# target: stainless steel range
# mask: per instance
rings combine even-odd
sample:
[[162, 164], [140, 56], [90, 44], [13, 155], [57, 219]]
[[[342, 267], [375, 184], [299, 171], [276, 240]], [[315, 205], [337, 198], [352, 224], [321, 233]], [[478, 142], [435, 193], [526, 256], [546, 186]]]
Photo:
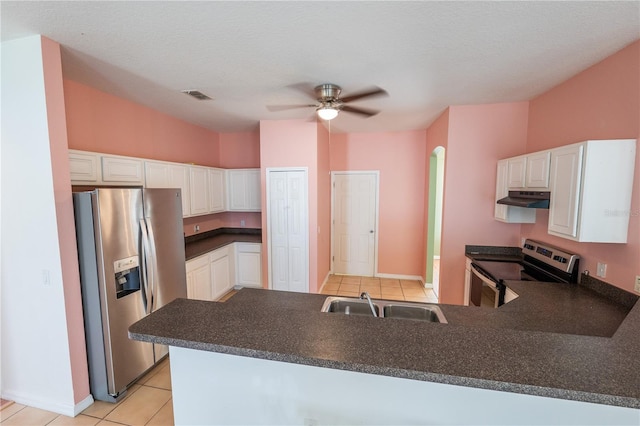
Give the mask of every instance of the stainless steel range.
[[472, 273], [469, 296], [470, 305], [481, 306], [499, 307], [513, 298], [508, 291], [504, 282], [510, 280], [551, 282], [575, 284], [578, 279], [578, 273], [579, 255], [551, 245], [527, 239], [522, 247], [522, 256], [498, 259], [494, 256], [485, 259], [482, 255], [477, 255], [471, 265]]

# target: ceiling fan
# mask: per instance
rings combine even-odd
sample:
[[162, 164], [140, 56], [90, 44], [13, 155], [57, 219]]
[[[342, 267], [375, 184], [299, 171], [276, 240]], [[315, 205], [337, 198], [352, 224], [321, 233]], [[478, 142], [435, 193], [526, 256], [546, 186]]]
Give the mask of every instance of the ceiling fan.
[[316, 104], [298, 105], [266, 106], [271, 111], [277, 111], [300, 108], [314, 107], [319, 118], [326, 120], [331, 120], [337, 117], [338, 113], [342, 111], [353, 113], [368, 117], [378, 114], [380, 111], [345, 105], [348, 103], [357, 100], [369, 97], [382, 96], [386, 96], [387, 92], [383, 89], [376, 87], [341, 98], [340, 99], [341, 87], [334, 84], [322, 84], [317, 86], [313, 89], [316, 97]]

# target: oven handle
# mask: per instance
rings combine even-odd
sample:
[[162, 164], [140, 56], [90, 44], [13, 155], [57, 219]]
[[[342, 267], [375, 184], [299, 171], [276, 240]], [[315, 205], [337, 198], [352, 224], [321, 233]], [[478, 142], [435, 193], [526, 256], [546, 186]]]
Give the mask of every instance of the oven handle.
[[489, 285], [494, 288], [496, 288], [496, 280], [483, 270], [473, 263], [471, 263], [471, 268], [473, 273], [477, 276], [485, 283]]
[[496, 308], [504, 304], [504, 300], [506, 291], [506, 285], [501, 281], [497, 281], [481, 268], [471, 262], [471, 272], [475, 275], [485, 284], [490, 287], [496, 292], [498, 299]]

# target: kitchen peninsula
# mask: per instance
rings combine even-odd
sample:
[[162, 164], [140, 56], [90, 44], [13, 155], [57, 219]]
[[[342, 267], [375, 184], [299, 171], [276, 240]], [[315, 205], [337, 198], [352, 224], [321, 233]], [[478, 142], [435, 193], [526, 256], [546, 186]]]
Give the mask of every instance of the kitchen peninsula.
[[[326, 296], [264, 290], [244, 289], [225, 303], [179, 299], [130, 327], [130, 338], [170, 345], [175, 424], [258, 423], [274, 424], [435, 423], [462, 424], [637, 424], [640, 417], [640, 387], [638, 381], [640, 342], [637, 331], [640, 326], [640, 304], [634, 294], [619, 303], [584, 286], [561, 286], [545, 283], [507, 282], [520, 297], [498, 309], [440, 305], [449, 324], [419, 322], [410, 320], [337, 315], [319, 312]], [[553, 307], [546, 298], [550, 286], [556, 286]], [[570, 317], [578, 326], [565, 325]]]

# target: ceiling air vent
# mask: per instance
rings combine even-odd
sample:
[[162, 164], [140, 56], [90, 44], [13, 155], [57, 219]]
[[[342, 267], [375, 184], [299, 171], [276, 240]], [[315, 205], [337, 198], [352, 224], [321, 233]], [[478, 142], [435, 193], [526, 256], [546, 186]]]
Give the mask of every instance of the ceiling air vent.
[[199, 100], [212, 100], [212, 98], [211, 98], [199, 91], [195, 90], [183, 90], [182, 93], [184, 93], [193, 97]]

